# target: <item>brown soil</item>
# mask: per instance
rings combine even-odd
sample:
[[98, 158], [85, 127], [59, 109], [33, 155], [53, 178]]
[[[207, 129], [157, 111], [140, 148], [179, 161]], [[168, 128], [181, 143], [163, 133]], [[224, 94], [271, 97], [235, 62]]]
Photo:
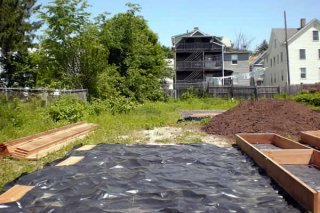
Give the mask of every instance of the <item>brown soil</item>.
[[300, 131], [315, 130], [320, 129], [320, 114], [309, 109], [302, 104], [287, 100], [279, 100], [265, 99], [267, 100], [250, 101], [244, 102], [234, 108], [214, 117], [203, 129], [210, 134], [225, 135], [223, 136], [233, 137], [238, 133], [267, 133], [265, 132], [275, 133], [286, 136], [298, 136]]

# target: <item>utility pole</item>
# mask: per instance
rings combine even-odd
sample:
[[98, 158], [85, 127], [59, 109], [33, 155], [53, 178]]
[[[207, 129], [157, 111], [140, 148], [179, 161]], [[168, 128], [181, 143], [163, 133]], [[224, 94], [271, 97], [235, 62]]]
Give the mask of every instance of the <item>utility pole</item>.
[[290, 96], [290, 74], [289, 59], [288, 43], [287, 30], [287, 24], [286, 15], [286, 11], [284, 11], [284, 15], [285, 29], [285, 36], [286, 48], [287, 64], [287, 91]]

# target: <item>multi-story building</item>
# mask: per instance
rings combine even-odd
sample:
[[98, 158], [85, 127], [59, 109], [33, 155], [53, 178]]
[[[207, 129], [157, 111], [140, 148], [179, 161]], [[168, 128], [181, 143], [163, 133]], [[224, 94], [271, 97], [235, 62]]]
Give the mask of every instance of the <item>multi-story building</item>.
[[[197, 82], [206, 81], [206, 77], [215, 77], [223, 79], [223, 77], [231, 76], [236, 73], [249, 72], [249, 65], [248, 60], [249, 54], [247, 51], [227, 52], [225, 48], [225, 44], [221, 41], [222, 38], [201, 32], [197, 27], [193, 31], [178, 35], [172, 37], [172, 42], [175, 54], [175, 73], [176, 83], [183, 82]], [[221, 80], [226, 84], [232, 82]]]
[[[307, 84], [320, 82], [320, 43], [319, 39], [320, 23], [318, 19], [314, 19], [307, 24], [305, 19], [301, 19], [300, 28], [287, 28], [288, 50], [288, 57], [290, 84]], [[264, 83], [266, 85], [287, 85], [288, 81], [288, 75], [287, 58], [285, 34], [285, 28], [276, 28], [272, 30], [269, 43], [269, 47], [265, 56], [265, 67], [266, 67]]]

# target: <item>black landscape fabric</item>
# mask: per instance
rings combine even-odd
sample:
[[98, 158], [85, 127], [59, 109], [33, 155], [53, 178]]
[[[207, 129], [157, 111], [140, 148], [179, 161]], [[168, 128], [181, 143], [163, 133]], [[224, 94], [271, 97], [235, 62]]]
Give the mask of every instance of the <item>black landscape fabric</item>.
[[235, 148], [219, 148], [213, 145], [205, 144], [192, 144], [190, 145], [169, 145], [165, 146], [143, 145], [99, 145], [90, 151], [72, 151], [71, 156], [86, 156], [83, 160], [73, 166], [57, 167], [51, 165], [31, 174], [25, 175], [16, 180], [15, 184], [29, 185], [36, 186], [18, 202], [9, 203], [0, 205], [0, 212], [84, 212], [88, 213], [99, 212], [211, 212], [293, 212], [301, 212], [295, 207], [297, 203], [284, 199], [277, 187], [273, 187], [270, 178], [260, 173], [258, 169], [248, 157]]

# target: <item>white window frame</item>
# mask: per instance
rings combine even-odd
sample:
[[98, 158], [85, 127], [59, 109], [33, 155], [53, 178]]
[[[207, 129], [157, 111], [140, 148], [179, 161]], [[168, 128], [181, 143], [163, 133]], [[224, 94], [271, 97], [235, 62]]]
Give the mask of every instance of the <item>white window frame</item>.
[[[306, 60], [306, 49], [299, 49], [299, 59], [302, 60]], [[302, 57], [303, 55], [301, 54], [303, 50], [304, 54], [304, 58]]]
[[[304, 80], [307, 79], [307, 71], [306, 67], [301, 67], [300, 70], [300, 78]], [[303, 75], [303, 73], [304, 74], [304, 78]], [[304, 70], [304, 73], [303, 72]]]
[[[313, 32], [312, 35], [313, 41], [319, 41], [319, 31], [317, 30], [313, 30], [315, 31], [311, 31]], [[315, 39], [315, 32], [317, 35], [317, 39]]]
[[[238, 56], [237, 54], [236, 54], [231, 54], [231, 64], [234, 65], [238, 65], [238, 59], [239, 61]], [[234, 62], [235, 60], [235, 64]], [[235, 58], [237, 59], [234, 59]]]

